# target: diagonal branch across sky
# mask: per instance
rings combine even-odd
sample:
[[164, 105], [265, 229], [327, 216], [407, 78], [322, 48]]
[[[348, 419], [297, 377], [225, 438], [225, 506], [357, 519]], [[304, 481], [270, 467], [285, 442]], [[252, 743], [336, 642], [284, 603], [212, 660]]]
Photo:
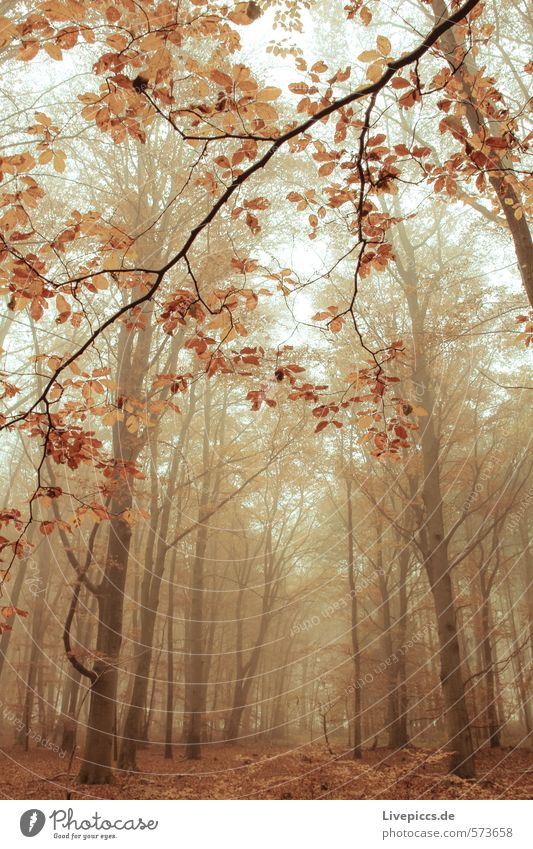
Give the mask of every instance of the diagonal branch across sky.
[[[55, 370], [38, 397], [27, 410], [16, 415], [11, 419], [0, 425], [0, 431], [26, 419], [42, 402], [48, 403], [48, 396], [63, 371], [84, 354], [101, 335], [124, 315], [139, 306], [151, 300], [159, 289], [167, 273], [184, 259], [201, 234], [215, 218], [239, 188], [257, 172], [264, 168], [280, 149], [295, 138], [305, 133], [322, 120], [351, 104], [382, 91], [397, 72], [416, 62], [426, 54], [446, 32], [462, 20], [480, 4], [481, 0], [467, 0], [451, 15], [437, 24], [420, 43], [417, 47], [397, 59], [388, 62], [382, 74], [378, 80], [359, 87], [354, 91], [331, 103], [300, 124], [293, 127], [278, 137], [264, 154], [238, 176], [232, 182], [215, 202], [209, 211], [191, 231], [181, 248], [170, 260], [157, 271], [152, 271], [155, 275], [155, 279], [146, 292], [123, 306], [102, 322], [72, 354], [65, 359]], [[131, 274], [132, 268], [116, 271]]]

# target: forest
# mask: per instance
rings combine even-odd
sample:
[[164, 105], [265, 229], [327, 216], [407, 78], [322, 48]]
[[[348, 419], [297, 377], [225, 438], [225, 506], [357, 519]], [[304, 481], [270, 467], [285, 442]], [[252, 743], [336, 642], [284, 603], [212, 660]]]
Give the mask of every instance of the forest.
[[5, 0], [0, 4], [1, 118], [0, 198], [0, 799], [521, 799], [533, 792], [533, 457], [532, 450], [533, 246], [531, 234], [531, 19], [526, 0], [83, 0]]

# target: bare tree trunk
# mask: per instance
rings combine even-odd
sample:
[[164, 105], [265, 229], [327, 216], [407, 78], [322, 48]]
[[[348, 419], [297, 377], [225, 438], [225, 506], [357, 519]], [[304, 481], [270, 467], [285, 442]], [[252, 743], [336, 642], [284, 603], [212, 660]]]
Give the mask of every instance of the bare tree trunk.
[[486, 696], [486, 711], [489, 746], [493, 748], [499, 748], [501, 737], [500, 731], [501, 725], [498, 715], [498, 706], [493, 651], [491, 634], [490, 597], [490, 584], [488, 584], [482, 563], [480, 571], [480, 581], [482, 600], [480, 612], [482, 636], [480, 645], [483, 665]]
[[[159, 476], [157, 446], [158, 433], [155, 427], [150, 437], [151, 461], [151, 486], [150, 513], [151, 519], [146, 540], [143, 578], [141, 586], [139, 609], [140, 621], [140, 639], [133, 672], [133, 683], [122, 734], [118, 763], [120, 769], [131, 771], [137, 770], [136, 757], [137, 747], [142, 741], [142, 732], [143, 718], [146, 708], [149, 675], [151, 664], [156, 616], [156, 610], [152, 602], [151, 584], [154, 567], [154, 552], [156, 537], [159, 525]], [[169, 499], [167, 499], [164, 510], [168, 525]], [[166, 534], [166, 528], [161, 528], [160, 536]], [[163, 550], [163, 563], [166, 552]]]
[[[395, 735], [394, 744], [398, 747], [406, 746], [409, 742], [409, 738], [407, 726], [408, 700], [408, 695], [406, 679], [406, 657], [404, 652], [400, 650], [397, 663], [398, 716], [395, 728]], [[397, 644], [401, 647], [405, 644], [405, 640], [408, 612], [407, 589], [407, 580], [409, 560], [409, 553], [406, 549], [399, 554], [399, 582], [398, 597], [399, 607]]]
[[[186, 666], [188, 698], [186, 721], [185, 754], [187, 759], [197, 759], [201, 757], [204, 728], [204, 719], [206, 696], [206, 665], [204, 631], [204, 562], [207, 543], [208, 523], [204, 520], [198, 527], [195, 552], [191, 568], [190, 590], [191, 594], [190, 611], [190, 620], [188, 626], [188, 656]], [[207, 383], [204, 395], [204, 428], [202, 449], [204, 473], [198, 511], [199, 517], [205, 515], [210, 495], [211, 483], [210, 467], [211, 405], [210, 391]]]
[[[133, 480], [126, 471], [135, 463], [142, 446], [142, 439], [127, 429], [125, 418], [113, 424], [113, 452], [116, 462], [116, 469], [113, 479], [113, 492], [110, 504], [110, 523], [107, 553], [97, 597], [99, 618], [96, 645], [97, 658], [93, 666], [94, 679], [92, 684], [85, 749], [78, 777], [81, 784], [103, 784], [112, 782], [113, 745], [116, 732], [116, 704], [119, 658], [122, 640], [124, 593], [132, 532], [128, 517], [133, 504]], [[138, 333], [127, 328], [125, 324], [121, 326], [118, 350], [119, 374], [117, 395], [120, 406], [140, 396], [151, 336], [150, 328], [151, 304], [147, 309], [147, 329]], [[135, 335], [138, 341], [134, 347]]]
[[44, 661], [44, 649], [43, 645], [45, 628], [45, 601], [48, 587], [46, 567], [42, 549], [39, 553], [39, 565], [31, 631], [30, 636], [31, 641], [28, 670], [26, 682], [23, 712], [23, 727], [20, 732], [20, 740], [26, 753], [29, 748], [29, 738], [31, 729], [33, 714], [34, 698], [37, 691], [37, 674], [39, 665]]
[[515, 616], [514, 603], [509, 583], [507, 581], [506, 590], [509, 611], [508, 615], [511, 629], [512, 641], [512, 658], [514, 671], [515, 675], [514, 684], [518, 697], [519, 704], [522, 714], [524, 727], [526, 732], [526, 739], [530, 738], [533, 732], [532, 703], [531, 687], [528, 689], [524, 677], [524, 671], [521, 660], [519, 647], [521, 638], [518, 633]]
[[354, 759], [362, 759], [362, 694], [359, 684], [361, 677], [361, 656], [359, 634], [359, 617], [355, 572], [353, 516], [352, 491], [352, 484], [351, 477], [346, 477], [347, 503], [348, 545], [348, 578], [350, 597], [351, 631], [352, 655], [354, 678], [353, 714], [352, 721], [353, 734], [352, 753]]
[[[246, 663], [242, 663], [242, 631], [236, 654], [236, 678], [233, 695], [232, 707], [225, 726], [224, 735], [226, 742], [231, 743], [237, 741], [244, 712], [248, 704], [250, 690], [255, 678], [261, 657], [266, 635], [270, 625], [272, 608], [278, 591], [279, 574], [278, 570], [279, 562], [272, 549], [272, 524], [268, 523], [266, 534], [263, 582], [262, 605], [258, 631], [252, 647], [250, 655]], [[242, 626], [238, 619], [238, 628]]]
[[165, 732], [165, 742], [164, 755], [165, 759], [173, 759], [173, 748], [172, 744], [173, 732], [174, 690], [174, 664], [173, 660], [174, 644], [174, 587], [176, 571], [177, 549], [174, 549], [170, 571], [167, 611], [167, 666]]
[[[119, 768], [132, 771], [137, 769], [136, 758], [137, 746], [147, 738], [142, 729], [146, 708], [149, 677], [152, 659], [154, 636], [159, 603], [161, 585], [168, 551], [167, 538], [181, 454], [178, 449], [174, 449], [168, 472], [169, 483], [165, 490], [163, 510], [159, 511], [159, 472], [157, 458], [157, 450], [158, 428], [153, 428], [151, 440], [152, 455], [151, 488], [151, 522], [146, 543], [144, 571], [141, 589], [140, 622], [141, 633], [140, 650], [135, 662], [133, 687], [129, 705], [127, 710], [118, 762]], [[180, 443], [183, 450], [189, 426], [195, 409], [195, 397], [193, 393], [190, 401], [188, 413], [183, 422], [180, 432]], [[176, 356], [182, 340], [178, 338], [173, 355]], [[178, 508], [182, 501], [178, 497]], [[158, 540], [156, 547], [156, 535]]]
[[402, 726], [400, 706], [400, 696], [398, 684], [399, 663], [404, 653], [400, 652], [397, 659], [394, 650], [395, 636], [392, 622], [391, 603], [388, 580], [383, 568], [382, 543], [381, 544], [382, 529], [381, 522], [378, 522], [376, 538], [377, 546], [378, 583], [381, 590], [383, 623], [383, 635], [385, 651], [385, 657], [388, 663], [388, 685], [386, 719], [389, 747], [395, 749], [400, 748], [407, 742], [405, 730]]
[[520, 523], [520, 530], [521, 538], [524, 550], [525, 577], [527, 606], [529, 622], [529, 634], [530, 656], [533, 667], [533, 557], [532, 542], [529, 536], [528, 531], [527, 514]]
[[203, 734], [205, 694], [205, 688], [207, 683], [205, 679], [204, 626], [204, 561], [207, 542], [207, 527], [204, 523], [198, 530], [196, 548], [191, 571], [191, 598], [189, 644], [190, 648], [190, 655], [188, 667], [190, 677], [187, 683], [190, 691], [189, 717], [185, 752], [188, 759], [197, 759], [201, 757]]
[[72, 670], [68, 675], [65, 693], [65, 706], [62, 710], [61, 731], [61, 741], [60, 745], [62, 750], [71, 753], [76, 743], [76, 720], [75, 720], [78, 695], [81, 679], [81, 674], [76, 670]]
[[[7, 583], [3, 591], [8, 604], [17, 607], [28, 566], [28, 561], [26, 558], [17, 565], [15, 581], [14, 581], [12, 590]], [[0, 681], [2, 674], [10, 643], [13, 630], [6, 630], [0, 636]]]
[[[91, 696], [84, 756], [78, 777], [79, 782], [85, 784], [103, 784], [112, 782], [113, 743], [115, 732], [115, 712], [118, 676], [118, 662], [122, 639], [122, 628], [124, 588], [131, 535], [131, 529], [127, 522], [119, 518], [112, 517], [105, 572], [98, 596], [99, 620], [96, 649], [98, 657], [92, 668], [97, 677], [91, 687]], [[111, 501], [111, 515], [117, 517], [132, 506], [131, 498], [127, 489]]]
[[[462, 664], [454, 594], [445, 535], [442, 500], [438, 475], [438, 449], [432, 421], [430, 417], [422, 432], [424, 471], [423, 496], [425, 505], [427, 546], [425, 563], [436, 610], [441, 670], [441, 681], [446, 709], [449, 743], [453, 750], [451, 761], [451, 771], [463, 778], [475, 777], [473, 747], [463, 679]], [[426, 405], [429, 394], [426, 390]], [[429, 412], [433, 408], [429, 402]]]
[[441, 492], [439, 443], [434, 424], [434, 399], [431, 387], [431, 377], [426, 361], [423, 325], [423, 313], [418, 300], [415, 259], [404, 225], [400, 224], [398, 228], [402, 246], [409, 262], [408, 272], [399, 261], [398, 267], [402, 279], [412, 325], [415, 356], [413, 378], [422, 389], [421, 401], [428, 414], [422, 427], [420, 436], [423, 462], [423, 478], [421, 486], [424, 509], [424, 526], [420, 530], [420, 541], [424, 551], [424, 564], [428, 577], [436, 611], [439, 648], [441, 683], [444, 700], [449, 745], [452, 750], [450, 768], [452, 772], [463, 778], [475, 777], [475, 768], [472, 738], [464, 685], [459, 635], [444, 518], [443, 501]]

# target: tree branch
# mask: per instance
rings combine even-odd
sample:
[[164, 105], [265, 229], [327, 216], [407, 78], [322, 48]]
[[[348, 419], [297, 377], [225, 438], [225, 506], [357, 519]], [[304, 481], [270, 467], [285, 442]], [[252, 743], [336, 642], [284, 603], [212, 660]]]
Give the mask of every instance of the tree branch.
[[[179, 263], [186, 255], [199, 236], [213, 220], [239, 188], [254, 174], [265, 167], [282, 147], [320, 122], [349, 105], [367, 97], [376, 96], [387, 84], [397, 72], [417, 61], [428, 52], [440, 37], [471, 12], [482, 0], [467, 0], [458, 10], [435, 26], [418, 46], [403, 56], [388, 63], [384, 72], [377, 81], [364, 85], [344, 97], [334, 101], [303, 122], [279, 136], [266, 153], [236, 177], [213, 205], [210, 210], [192, 230], [180, 250], [163, 266], [156, 273], [155, 280], [144, 294], [124, 305], [109, 317], [86, 339], [84, 343], [55, 370], [38, 398], [27, 410], [0, 426], [0, 431], [22, 421], [42, 403], [47, 401], [48, 395], [61, 373], [83, 354], [103, 332], [129, 311], [151, 300], [160, 287], [167, 273]], [[122, 269], [120, 273], [131, 274], [132, 269]]]

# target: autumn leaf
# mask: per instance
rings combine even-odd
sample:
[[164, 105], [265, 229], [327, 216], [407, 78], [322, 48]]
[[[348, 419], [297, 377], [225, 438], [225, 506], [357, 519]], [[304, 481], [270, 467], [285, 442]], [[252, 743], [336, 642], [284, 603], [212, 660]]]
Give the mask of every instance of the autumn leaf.
[[260, 7], [252, 0], [252, 2], [237, 3], [233, 10], [228, 15], [229, 20], [238, 25], [249, 25], [262, 14]]
[[359, 12], [360, 17], [364, 25], [367, 26], [371, 23], [373, 17], [371, 11], [364, 5]]
[[62, 173], [65, 169], [66, 154], [62, 151], [56, 151], [53, 157], [53, 161], [54, 169], [58, 172]]
[[381, 77], [383, 73], [383, 61], [376, 61], [367, 68], [366, 74], [367, 78], [373, 82], [377, 82]]
[[256, 99], [260, 101], [269, 101], [277, 99], [281, 95], [282, 91], [281, 89], [276, 87], [270, 86], [259, 91], [256, 95]]
[[391, 53], [392, 47], [390, 40], [384, 36], [380, 35], [377, 38], [377, 47], [382, 56], [388, 57]]
[[21, 47], [17, 54], [17, 59], [25, 61], [30, 61], [38, 54], [39, 50], [39, 41], [32, 39], [22, 42]]
[[395, 76], [391, 82], [391, 87], [395, 89], [407, 88], [411, 84], [404, 78], [399, 76]]
[[227, 74], [217, 69], [213, 69], [210, 73], [210, 79], [214, 82], [226, 89], [231, 90], [233, 83], [232, 78]]
[[255, 111], [258, 116], [267, 122], [272, 121], [276, 121], [278, 117], [278, 112], [274, 107], [267, 103], [260, 102], [256, 102], [254, 106]]
[[61, 61], [63, 57], [62, 55], [62, 51], [59, 45], [53, 42], [46, 42], [43, 46], [46, 53], [53, 59], [57, 61]]
[[4, 16], [0, 16], [0, 49], [5, 47], [12, 41], [16, 34], [16, 29], [15, 24], [11, 20]]
[[319, 168], [318, 172], [320, 176], [327, 176], [333, 172], [336, 166], [336, 161], [325, 163]]
[[52, 160], [54, 155], [53, 151], [49, 148], [48, 149], [42, 152], [39, 156], [39, 162], [42, 164], [46, 164]]
[[25, 618], [29, 615], [29, 612], [23, 609], [14, 606], [8, 605], [10, 606], [2, 606], [0, 609], [0, 614], [6, 618], [9, 618], [15, 615], [18, 615]]
[[375, 50], [368, 50], [364, 51], [357, 57], [360, 62], [367, 63], [380, 58], [379, 52]]
[[483, 142], [493, 149], [498, 149], [503, 150], [508, 147], [508, 143], [505, 138], [492, 136], [485, 138]]
[[138, 417], [134, 415], [127, 416], [127, 418], [125, 423], [127, 431], [133, 434], [138, 431], [139, 423]]
[[300, 82], [296, 83], [292, 83], [288, 85], [288, 89], [292, 92], [298, 94], [305, 94], [309, 91], [309, 87], [306, 83]]

